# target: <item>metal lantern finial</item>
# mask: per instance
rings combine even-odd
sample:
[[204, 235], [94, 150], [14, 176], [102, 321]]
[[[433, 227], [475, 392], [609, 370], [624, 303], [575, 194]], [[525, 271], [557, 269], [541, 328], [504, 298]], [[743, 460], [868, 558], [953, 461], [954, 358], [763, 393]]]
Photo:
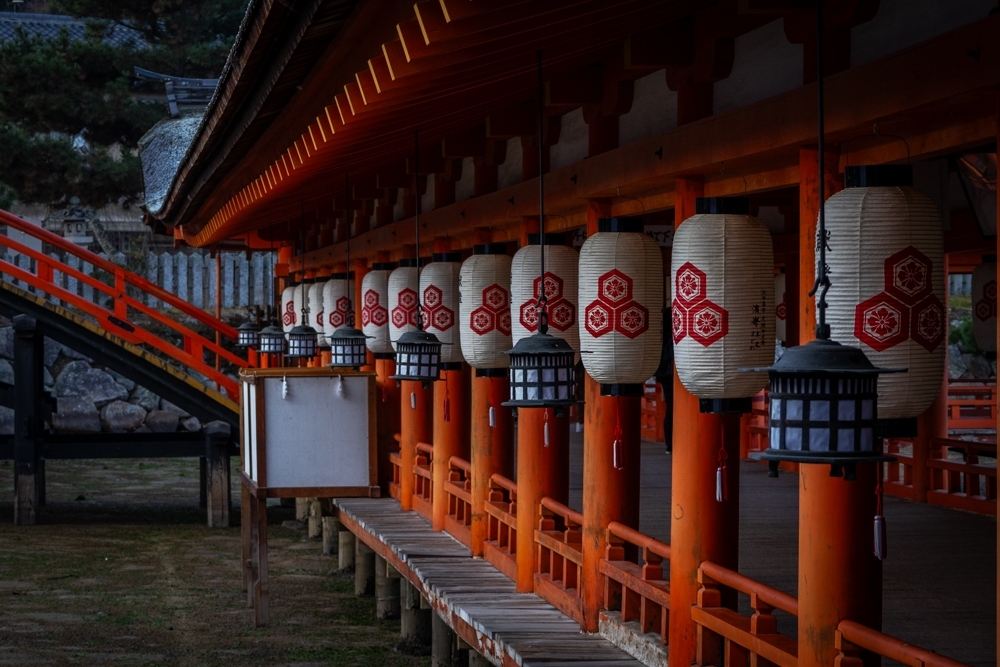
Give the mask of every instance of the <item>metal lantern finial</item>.
[[[417, 381], [425, 383], [436, 381], [440, 378], [441, 356], [441, 342], [434, 334], [424, 331], [422, 299], [418, 294], [417, 300], [416, 323], [417, 329], [403, 334], [396, 342], [396, 374], [389, 379]], [[419, 216], [421, 200], [419, 190], [419, 130], [415, 130], [414, 157], [415, 235], [415, 257], [419, 284], [420, 261], [419, 256]]]

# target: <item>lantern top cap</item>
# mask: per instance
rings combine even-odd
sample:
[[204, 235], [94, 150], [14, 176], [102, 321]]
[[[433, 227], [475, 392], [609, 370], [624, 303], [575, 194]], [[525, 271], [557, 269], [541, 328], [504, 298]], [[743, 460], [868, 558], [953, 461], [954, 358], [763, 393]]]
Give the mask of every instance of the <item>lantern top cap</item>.
[[237, 331], [252, 331], [256, 332], [261, 330], [251, 321], [247, 320], [237, 327]]
[[750, 208], [749, 203], [749, 198], [740, 196], [742, 197], [702, 197], [696, 198], [696, 214], [716, 214], [749, 215]]
[[598, 221], [598, 232], [603, 233], [616, 232], [639, 233], [643, 233], [644, 229], [642, 216], [631, 216], [629, 217], [623, 217], [601, 218]]
[[849, 166], [845, 168], [845, 188], [866, 187], [910, 187], [913, 183], [913, 171], [911, 165], [904, 164], [902, 165], [873, 165]]
[[442, 253], [432, 253], [432, 262], [462, 262], [461, 252], [444, 252]]
[[906, 369], [894, 369], [875, 367], [862, 350], [833, 341], [816, 339], [803, 345], [789, 348], [773, 366], [762, 368], [739, 369], [756, 372], [769, 372], [787, 374], [815, 375], [819, 374], [842, 375], [868, 375], [886, 373], [905, 372]]
[[284, 330], [274, 324], [270, 324], [261, 331], [261, 334], [272, 335], [284, 335]]
[[300, 284], [306, 285], [310, 285], [315, 283], [317, 278], [311, 277], [302, 280]]
[[505, 243], [491, 243], [489, 244], [477, 244], [473, 246], [473, 255], [505, 255], [507, 251]]
[[[418, 261], [413, 258], [404, 258], [399, 260], [399, 268], [413, 268], [418, 266]], [[428, 263], [427, 258], [420, 258], [419, 266], [424, 266]]]
[[566, 340], [545, 333], [536, 333], [532, 335], [521, 339], [515, 344], [515, 347], [506, 353], [513, 355], [553, 355], [570, 354], [575, 352]]
[[311, 334], [314, 335], [318, 333], [313, 327], [307, 324], [299, 324], [289, 331], [289, 335], [307, 335]]
[[392, 270], [397, 268], [397, 263], [393, 262], [374, 262], [371, 266], [371, 270]]
[[[546, 232], [545, 237], [545, 245], [550, 246], [561, 246], [566, 244], [565, 235], [560, 233], [550, 233]], [[527, 239], [527, 245], [540, 245], [540, 233], [529, 233]]]
[[442, 344], [435, 334], [424, 331], [412, 330], [404, 333], [395, 342], [398, 344], [438, 344]]
[[368, 336], [358, 329], [354, 327], [344, 326], [337, 329], [327, 337], [330, 339], [364, 339], [373, 338], [372, 336]]
[[345, 271], [343, 272], [332, 272], [329, 277], [330, 280], [348, 280], [353, 279], [353, 271]]

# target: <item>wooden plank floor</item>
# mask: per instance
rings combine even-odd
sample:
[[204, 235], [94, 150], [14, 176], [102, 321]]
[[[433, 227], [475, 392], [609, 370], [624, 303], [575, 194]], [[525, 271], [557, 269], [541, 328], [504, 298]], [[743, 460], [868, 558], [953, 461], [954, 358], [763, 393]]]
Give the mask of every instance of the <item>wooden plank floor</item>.
[[405, 577], [421, 587], [433, 606], [444, 613], [450, 625], [469, 643], [480, 642], [495, 659], [509, 665], [556, 667], [630, 667], [642, 664], [598, 636], [582, 634], [577, 623], [534, 594], [516, 594], [514, 584], [484, 560], [470, 558], [468, 549], [446, 534], [433, 532], [428, 521], [413, 512], [401, 512], [399, 504], [393, 499], [344, 499], [335, 501], [346, 524], [354, 523], [361, 529], [363, 541], [396, 566]]

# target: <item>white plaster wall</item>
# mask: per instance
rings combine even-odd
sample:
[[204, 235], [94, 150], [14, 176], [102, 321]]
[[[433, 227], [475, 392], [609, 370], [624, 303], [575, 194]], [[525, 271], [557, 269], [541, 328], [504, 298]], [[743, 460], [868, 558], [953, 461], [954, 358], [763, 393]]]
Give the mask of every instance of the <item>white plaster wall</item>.
[[468, 200], [473, 197], [474, 193], [475, 177], [475, 171], [474, 158], [467, 157], [462, 160], [462, 175], [460, 180], [456, 182], [455, 198], [456, 202]]
[[498, 167], [498, 189], [503, 189], [518, 184], [522, 182], [522, 152], [521, 141], [518, 136], [507, 141], [506, 150], [506, 157], [504, 163]]
[[561, 121], [560, 141], [555, 145], [550, 147], [550, 170], [556, 170], [565, 166], [579, 162], [587, 158], [589, 151], [589, 128], [584, 119], [582, 107], [563, 115]]
[[619, 144], [623, 146], [669, 130], [677, 126], [677, 93], [669, 89], [666, 82], [665, 70], [659, 70], [633, 81], [633, 103], [629, 112], [619, 117]]
[[997, 0], [881, 0], [878, 11], [873, 20], [855, 27], [851, 32], [851, 66], [855, 67], [875, 60], [879, 58], [988, 16], [990, 10], [997, 7]]
[[783, 21], [778, 19], [736, 38], [734, 46], [734, 64], [730, 77], [714, 84], [714, 113], [724, 113], [802, 86], [803, 70], [802, 45], [789, 43], [784, 35]]

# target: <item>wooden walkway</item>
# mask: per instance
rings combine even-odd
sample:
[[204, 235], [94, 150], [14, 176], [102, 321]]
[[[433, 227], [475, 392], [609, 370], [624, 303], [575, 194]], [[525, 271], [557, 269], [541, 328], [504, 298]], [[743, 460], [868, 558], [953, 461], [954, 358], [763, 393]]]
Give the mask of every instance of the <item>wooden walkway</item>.
[[597, 635], [582, 634], [577, 623], [534, 594], [516, 594], [514, 583], [484, 560], [470, 558], [467, 548], [446, 534], [433, 532], [428, 521], [413, 512], [401, 512], [399, 504], [393, 499], [344, 499], [336, 501], [342, 523], [418, 588], [462, 639], [497, 664], [527, 667], [630, 667], [642, 664]]

